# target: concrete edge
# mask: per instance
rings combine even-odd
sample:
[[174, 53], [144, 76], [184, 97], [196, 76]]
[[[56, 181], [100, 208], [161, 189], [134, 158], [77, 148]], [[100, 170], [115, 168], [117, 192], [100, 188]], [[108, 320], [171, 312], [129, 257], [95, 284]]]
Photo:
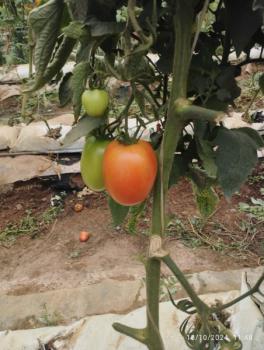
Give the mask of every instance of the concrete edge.
[[[125, 281], [119, 281], [112, 279], [108, 279], [86, 287], [67, 289], [63, 289], [39, 293], [15, 296], [0, 294], [0, 308], [1, 312], [0, 321], [0, 331], [8, 329], [12, 330], [34, 328], [69, 323], [87, 316], [97, 315], [111, 313], [124, 314], [145, 304], [145, 288], [143, 280]], [[210, 293], [223, 292], [234, 290], [240, 290], [242, 272], [247, 271], [249, 279], [253, 284], [264, 270], [264, 266], [253, 269], [243, 269], [218, 272], [212, 271], [206, 271], [187, 275], [188, 280], [195, 289], [199, 295]], [[176, 291], [174, 295], [178, 299], [186, 296], [185, 292], [177, 281], [173, 279], [171, 285]], [[164, 290], [165, 284], [161, 283]]]

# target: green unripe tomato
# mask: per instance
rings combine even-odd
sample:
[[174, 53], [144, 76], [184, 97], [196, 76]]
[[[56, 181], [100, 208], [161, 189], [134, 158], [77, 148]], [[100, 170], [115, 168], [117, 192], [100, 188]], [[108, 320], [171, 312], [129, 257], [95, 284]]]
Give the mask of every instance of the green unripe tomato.
[[109, 143], [109, 140], [99, 140], [92, 136], [87, 139], [82, 153], [80, 165], [82, 178], [84, 182], [87, 187], [94, 191], [100, 191], [104, 190], [104, 182], [102, 166], [103, 160], [103, 156], [106, 148]]
[[92, 89], [94, 90], [87, 90], [83, 92], [82, 97], [82, 105], [85, 111], [89, 116], [94, 117], [102, 117], [105, 112], [108, 106], [109, 102], [109, 97], [108, 93], [104, 90], [96, 89]]

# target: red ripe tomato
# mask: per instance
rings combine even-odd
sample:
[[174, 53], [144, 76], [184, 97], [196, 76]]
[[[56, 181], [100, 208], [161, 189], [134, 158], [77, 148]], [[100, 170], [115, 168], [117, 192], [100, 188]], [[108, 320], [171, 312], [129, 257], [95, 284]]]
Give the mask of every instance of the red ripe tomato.
[[157, 158], [155, 153], [151, 146], [148, 142], [140, 140], [135, 144], [126, 145], [121, 143], [118, 141], [113, 141], [108, 145], [104, 154], [103, 163], [103, 172], [105, 184], [105, 187], [111, 197], [121, 205], [130, 206], [138, 204], [144, 201], [149, 194], [153, 186], [157, 172]]

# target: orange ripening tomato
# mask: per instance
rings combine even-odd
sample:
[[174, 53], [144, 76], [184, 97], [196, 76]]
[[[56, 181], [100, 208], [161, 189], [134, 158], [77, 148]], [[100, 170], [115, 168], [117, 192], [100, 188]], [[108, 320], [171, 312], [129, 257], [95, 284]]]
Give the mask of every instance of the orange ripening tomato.
[[89, 232], [85, 231], [81, 231], [79, 237], [80, 242], [85, 242], [89, 240], [90, 236], [91, 236]]
[[105, 184], [105, 187], [111, 197], [118, 203], [126, 206], [130, 206], [138, 204], [144, 201], [149, 194], [153, 186], [157, 173], [158, 164], [156, 155], [150, 144], [145, 141], [141, 140], [136, 143], [128, 145], [120, 143], [119, 141], [113, 141], [108, 145], [104, 154], [103, 163], [103, 172]]

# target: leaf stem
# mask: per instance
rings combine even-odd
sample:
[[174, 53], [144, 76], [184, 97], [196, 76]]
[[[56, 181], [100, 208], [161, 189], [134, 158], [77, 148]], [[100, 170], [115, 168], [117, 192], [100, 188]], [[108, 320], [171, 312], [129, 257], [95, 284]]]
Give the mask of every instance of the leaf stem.
[[191, 286], [190, 284], [176, 264], [169, 255], [166, 256], [161, 258], [162, 260], [168, 267], [173, 273], [185, 290], [188, 295], [191, 299], [198, 312], [198, 313], [203, 314], [211, 309], [198, 297], [198, 296]]
[[256, 283], [253, 288], [252, 288], [247, 292], [236, 298], [228, 303], [222, 305], [218, 307], [215, 307], [211, 308], [211, 311], [214, 312], [218, 312], [230, 307], [239, 302], [247, 297], [252, 295], [258, 292], [261, 285], [264, 281], [264, 273], [263, 273]]

